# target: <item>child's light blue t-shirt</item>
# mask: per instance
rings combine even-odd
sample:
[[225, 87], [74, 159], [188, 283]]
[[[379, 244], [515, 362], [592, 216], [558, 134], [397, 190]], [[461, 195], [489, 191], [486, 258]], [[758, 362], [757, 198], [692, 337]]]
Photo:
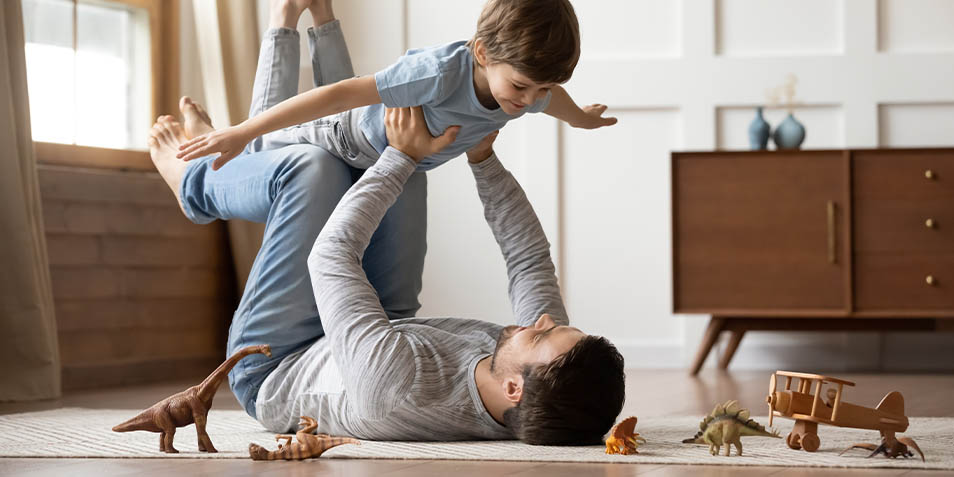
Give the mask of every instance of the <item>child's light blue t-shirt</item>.
[[430, 170], [464, 153], [492, 132], [501, 128], [509, 121], [529, 112], [536, 113], [544, 111], [550, 102], [551, 94], [533, 104], [526, 107], [517, 115], [509, 115], [499, 108], [492, 110], [480, 104], [473, 86], [473, 57], [464, 40], [430, 48], [410, 50], [393, 65], [375, 74], [376, 85], [383, 103], [361, 108], [360, 126], [371, 145], [381, 154], [388, 145], [385, 131], [384, 116], [386, 107], [400, 107], [421, 106], [431, 135], [438, 136], [451, 126], [460, 125], [461, 129], [454, 143], [438, 153], [423, 159], [418, 166], [418, 170]]

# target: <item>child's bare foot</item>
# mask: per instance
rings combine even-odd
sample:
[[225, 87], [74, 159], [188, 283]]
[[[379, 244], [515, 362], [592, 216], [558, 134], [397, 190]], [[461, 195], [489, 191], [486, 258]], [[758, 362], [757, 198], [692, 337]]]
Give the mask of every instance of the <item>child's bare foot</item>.
[[187, 163], [176, 157], [179, 145], [186, 140], [185, 133], [180, 123], [171, 116], [160, 116], [150, 131], [148, 141], [152, 160], [158, 171], [172, 191], [181, 209], [182, 204], [179, 190]]
[[281, 27], [293, 29], [297, 29], [298, 20], [304, 10], [311, 6], [312, 0], [271, 0], [270, 17], [269, 24], [271, 28], [279, 28]]
[[189, 139], [214, 131], [210, 118], [202, 106], [193, 102], [189, 96], [183, 96], [180, 100], [179, 105], [183, 119], [185, 136]]
[[312, 15], [315, 27], [328, 23], [335, 20], [333, 9], [333, 0], [312, 0], [312, 1], [308, 8]]

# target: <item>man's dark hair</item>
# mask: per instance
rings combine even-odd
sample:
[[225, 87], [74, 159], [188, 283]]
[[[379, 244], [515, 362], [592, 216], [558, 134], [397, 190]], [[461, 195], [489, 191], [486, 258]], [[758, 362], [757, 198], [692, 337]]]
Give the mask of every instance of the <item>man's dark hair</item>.
[[589, 445], [602, 443], [602, 437], [609, 431], [622, 408], [625, 396], [624, 360], [614, 345], [604, 338], [597, 336], [586, 336], [567, 352], [546, 365], [525, 366], [522, 375], [524, 380], [522, 397], [516, 406], [504, 412], [505, 424], [512, 429], [518, 439], [529, 444], [542, 445]]

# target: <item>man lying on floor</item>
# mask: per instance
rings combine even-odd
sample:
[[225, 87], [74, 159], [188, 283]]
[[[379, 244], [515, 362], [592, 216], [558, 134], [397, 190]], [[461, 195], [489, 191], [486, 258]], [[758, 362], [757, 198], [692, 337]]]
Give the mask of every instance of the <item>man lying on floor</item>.
[[244, 294], [256, 294], [262, 287], [290, 300], [267, 265], [281, 260], [293, 250], [311, 244], [281, 239], [313, 222], [330, 199], [338, 203], [325, 223], [306, 261], [319, 316], [296, 322], [295, 303], [283, 304], [285, 312], [253, 317], [270, 320], [267, 327], [237, 312], [230, 331], [230, 345], [268, 344], [292, 333], [302, 341], [295, 351], [275, 360], [256, 354], [261, 360], [230, 379], [234, 391], [248, 373], [265, 374], [248, 410], [269, 430], [281, 433], [295, 431], [301, 415], [316, 417], [319, 433], [373, 440], [428, 440], [520, 439], [531, 444], [576, 445], [599, 444], [619, 413], [624, 400], [623, 359], [611, 342], [569, 326], [543, 229], [521, 187], [492, 151], [495, 132], [467, 153], [488, 222], [504, 256], [509, 276], [509, 294], [518, 325], [505, 327], [485, 321], [454, 318], [403, 318], [390, 320], [362, 265], [362, 258], [382, 218], [401, 193], [418, 160], [439, 151], [453, 140], [448, 133], [436, 139], [429, 134], [420, 108], [389, 110], [385, 123], [390, 146], [341, 198], [315, 191], [323, 176], [301, 172], [330, 173], [325, 168], [312, 168], [322, 157], [303, 153], [300, 145], [246, 156], [215, 172], [207, 171], [214, 156], [185, 164], [174, 157], [180, 143], [191, 135], [212, 129], [201, 107], [184, 99], [182, 105], [185, 127], [166, 115], [156, 122], [150, 143], [152, 158], [190, 220], [200, 223], [229, 218], [268, 221], [262, 249], [271, 251], [261, 272], [250, 277], [256, 284]]
[[360, 260], [379, 221], [399, 194], [419, 159], [437, 152], [447, 141], [429, 136], [420, 108], [389, 110], [387, 120], [388, 150], [343, 197], [316, 240], [307, 263], [326, 336], [302, 353], [288, 357], [264, 382], [257, 401], [257, 416], [268, 427], [279, 432], [294, 426], [301, 414], [316, 416], [320, 432], [370, 439], [411, 440], [507, 439], [515, 436], [530, 443], [563, 444], [599, 444], [621, 410], [624, 397], [623, 359], [609, 341], [569, 326], [543, 230], [522, 189], [491, 151], [495, 134], [467, 153], [488, 222], [502, 250], [508, 270], [511, 302], [520, 326], [503, 327], [483, 321], [451, 318], [412, 318], [389, 321], [363, 271]]

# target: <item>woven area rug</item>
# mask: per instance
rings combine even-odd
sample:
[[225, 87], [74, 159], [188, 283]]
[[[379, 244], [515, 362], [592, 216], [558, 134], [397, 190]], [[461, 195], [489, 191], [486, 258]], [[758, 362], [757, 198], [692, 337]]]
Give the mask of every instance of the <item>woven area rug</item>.
[[[752, 437], [743, 438], [743, 457], [711, 456], [707, 446], [682, 444], [681, 440], [695, 434], [701, 416], [641, 417], [636, 431], [648, 440], [637, 456], [606, 455], [600, 446], [574, 447], [531, 446], [515, 441], [494, 441], [438, 443], [364, 441], [361, 445], [344, 445], [329, 450], [321, 458], [465, 460], [681, 464], [893, 468], [954, 469], [954, 418], [912, 418], [906, 435], [915, 439], [928, 457], [923, 464], [920, 459], [887, 459], [880, 456], [867, 459], [868, 452], [858, 449], [840, 457], [837, 453], [853, 442], [873, 442], [878, 436], [876, 432], [820, 426], [821, 449], [814, 453], [790, 450], [782, 440]], [[0, 457], [190, 458], [248, 459], [247, 446], [252, 441], [270, 449], [276, 449], [275, 437], [242, 411], [212, 410], [209, 416], [208, 432], [219, 453], [198, 453], [194, 426], [178, 429], [174, 443], [180, 454], [164, 454], [158, 451], [158, 434], [141, 431], [120, 434], [111, 431], [111, 427], [135, 415], [136, 410], [101, 410], [65, 408], [51, 411], [0, 416]], [[774, 423], [784, 437], [791, 429], [793, 421], [778, 419]], [[755, 418], [764, 425], [767, 417]]]

